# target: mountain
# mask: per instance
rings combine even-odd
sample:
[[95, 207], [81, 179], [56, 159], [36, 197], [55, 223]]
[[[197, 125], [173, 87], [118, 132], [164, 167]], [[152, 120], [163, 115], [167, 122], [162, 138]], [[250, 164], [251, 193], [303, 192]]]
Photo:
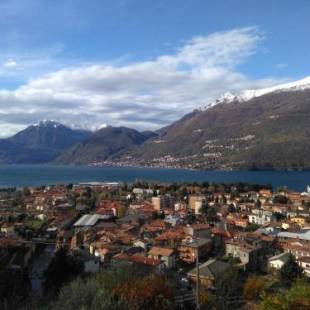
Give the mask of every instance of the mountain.
[[158, 136], [150, 139], [141, 145], [115, 158], [116, 162], [128, 162], [128, 156], [131, 162], [139, 165], [188, 167], [192, 168], [215, 169], [310, 169], [310, 77], [300, 81], [268, 89], [253, 91], [247, 91], [237, 96], [232, 96], [230, 100], [224, 99], [208, 109], [191, 113], [173, 124], [160, 130]]
[[63, 150], [89, 137], [90, 133], [91, 132], [79, 130], [74, 130], [59, 123], [54, 121], [43, 121], [38, 124], [29, 126], [24, 130], [18, 133], [9, 139], [11, 141], [25, 146], [31, 148], [46, 148], [58, 150]]
[[90, 132], [79, 130], [74, 130], [59, 123], [52, 121], [43, 121], [36, 125], [32, 125], [23, 130], [10, 138], [0, 140], [0, 163], [45, 163], [51, 161], [62, 153], [62, 151], [87, 138], [90, 134]]
[[101, 162], [107, 159], [111, 156], [117, 154], [117, 153], [136, 145], [140, 145], [155, 134], [151, 132], [139, 132], [133, 129], [122, 127], [105, 127], [95, 132], [87, 139], [77, 144], [58, 157], [55, 162], [65, 164], [84, 164], [97, 162]]
[[295, 170], [310, 169], [310, 77], [301, 80], [269, 88], [254, 90], [247, 90], [237, 94], [226, 93], [213, 102], [206, 104], [205, 108], [191, 112], [174, 123], [159, 130], [155, 133], [149, 131], [141, 132], [125, 127], [105, 127], [93, 133], [78, 130], [74, 130], [55, 122], [47, 121], [31, 126], [9, 139], [0, 139], [0, 163], [37, 163], [52, 162], [66, 164], [112, 163], [118, 165], [156, 166], [230, 170], [235, 169], [256, 169]]
[[305, 90], [310, 88], [310, 76], [307, 77], [300, 80], [271, 87], [267, 88], [247, 90], [243, 91], [238, 94], [234, 94], [227, 92], [222, 95], [214, 101], [209, 103], [205, 107], [201, 108], [204, 110], [216, 105], [220, 103], [228, 103], [236, 101], [240, 102], [244, 102], [263, 95], [270, 93], [283, 92], [296, 91], [300, 91]]

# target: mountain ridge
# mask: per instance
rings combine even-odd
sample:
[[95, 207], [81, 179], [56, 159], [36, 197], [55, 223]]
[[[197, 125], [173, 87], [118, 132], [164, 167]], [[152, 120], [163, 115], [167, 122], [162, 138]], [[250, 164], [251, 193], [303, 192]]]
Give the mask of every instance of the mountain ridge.
[[90, 134], [89, 132], [80, 130], [74, 130], [55, 121], [43, 121], [37, 124], [28, 126], [28, 127], [9, 138], [5, 139], [1, 139], [0, 163], [13, 163], [17, 164], [22, 163], [46, 163], [51, 161], [62, 153], [67, 148], [87, 138]]
[[302, 79], [295, 81], [277, 85], [271, 87], [245, 90], [235, 94], [228, 92], [224, 93], [215, 100], [200, 109], [204, 110], [214, 106], [220, 103], [229, 103], [234, 101], [245, 102], [250, 100], [270, 93], [277, 92], [297, 91], [309, 89], [310, 87], [310, 76], [309, 76]]
[[214, 105], [204, 110], [195, 110], [185, 115], [180, 119], [154, 132], [149, 131], [141, 132], [131, 128], [106, 126], [94, 132], [72, 129], [57, 122], [47, 120], [30, 126], [10, 138], [0, 140], [0, 163], [45, 163], [49, 162], [61, 164], [107, 164], [128, 166], [176, 167], [215, 170], [258, 169], [295, 170], [310, 169], [310, 142], [308, 142], [310, 134], [310, 77], [301, 80], [259, 90], [245, 91], [238, 95], [221, 96]]
[[125, 127], [114, 127], [108, 126], [95, 132], [87, 139], [75, 145], [71, 148], [67, 150], [57, 158], [56, 157], [55, 163], [70, 164], [75, 163], [73, 164], [93, 163], [103, 161], [123, 150], [132, 146], [141, 144], [148, 139], [154, 136], [155, 134], [151, 132], [138, 132], [137, 130]]
[[155, 139], [148, 140], [143, 144], [117, 160], [126, 162], [128, 157], [131, 156], [131, 161], [138, 165], [155, 166], [159, 164], [177, 167], [184, 167], [202, 169], [236, 170], [240, 169], [269, 170], [301, 170], [310, 168], [310, 144], [309, 140], [310, 132], [310, 88], [300, 91], [291, 91], [273, 92], [257, 97], [245, 102], [233, 101], [229, 103], [220, 103], [206, 110], [191, 114], [169, 126]]

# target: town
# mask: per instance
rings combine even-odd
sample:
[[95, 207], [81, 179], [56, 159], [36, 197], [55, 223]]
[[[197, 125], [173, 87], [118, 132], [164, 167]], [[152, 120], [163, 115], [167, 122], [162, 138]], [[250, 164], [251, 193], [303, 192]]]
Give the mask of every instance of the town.
[[[304, 288], [308, 298], [298, 297], [290, 301], [299, 309], [310, 309], [309, 289], [310, 269], [310, 186], [302, 194], [283, 187], [275, 189], [268, 186], [246, 184], [182, 183], [168, 184], [140, 181], [130, 184], [115, 182], [95, 182], [27, 188], [4, 188], [0, 190], [0, 283], [1, 309], [38, 309], [46, 303], [55, 302], [54, 309], [76, 309], [74, 297], [70, 283], [83, 283], [76, 292], [78, 304], [85, 302], [85, 309], [91, 309], [90, 295], [83, 301], [83, 292], [78, 291], [95, 283], [96, 276], [103, 275], [116, 285], [112, 291], [113, 300], [126, 301], [126, 307], [113, 309], [251, 309], [257, 306], [267, 310], [277, 299]], [[143, 283], [150, 289], [143, 297]], [[125, 273], [130, 284], [126, 286], [124, 280]], [[108, 306], [96, 309], [112, 309]], [[129, 280], [131, 272], [133, 279]]]

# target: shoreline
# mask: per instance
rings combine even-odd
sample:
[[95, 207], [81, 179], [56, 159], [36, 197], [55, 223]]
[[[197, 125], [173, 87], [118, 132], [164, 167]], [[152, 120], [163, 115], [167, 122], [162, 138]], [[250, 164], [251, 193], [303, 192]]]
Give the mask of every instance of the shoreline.
[[88, 168], [123, 168], [128, 169], [126, 168], [143, 169], [157, 169], [178, 170], [182, 170], [202, 172], [262, 172], [310, 172], [310, 168], [295, 169], [291, 168], [275, 169], [277, 168], [271, 169], [248, 169], [244, 168], [236, 169], [232, 168], [226, 169], [204, 169], [194, 168], [183, 166], [162, 166], [132, 165], [127, 165], [109, 164], [103, 165], [105, 164], [68, 164], [46, 163], [31, 163], [21, 164], [12, 163], [8, 164], [0, 164], [0, 167], [41, 167], [39, 166], [46, 167], [66, 167], [77, 168], [81, 167]]

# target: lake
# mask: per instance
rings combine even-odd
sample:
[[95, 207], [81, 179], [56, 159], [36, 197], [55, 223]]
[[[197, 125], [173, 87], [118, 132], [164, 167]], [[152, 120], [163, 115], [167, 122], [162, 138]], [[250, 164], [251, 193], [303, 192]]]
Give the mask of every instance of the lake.
[[310, 172], [284, 172], [262, 171], [235, 171], [231, 172], [215, 171], [196, 171], [181, 169], [143, 168], [100, 167], [74, 166], [25, 165], [0, 165], [0, 187], [18, 187], [44, 185], [62, 183], [75, 183], [93, 181], [115, 181], [132, 182], [138, 179], [141, 180], [167, 182], [181, 182], [185, 181], [192, 182], [201, 182], [205, 181], [217, 183], [228, 183], [243, 182], [259, 184], [270, 184], [275, 187], [282, 186], [286, 186], [293, 190], [303, 191], [310, 182]]

